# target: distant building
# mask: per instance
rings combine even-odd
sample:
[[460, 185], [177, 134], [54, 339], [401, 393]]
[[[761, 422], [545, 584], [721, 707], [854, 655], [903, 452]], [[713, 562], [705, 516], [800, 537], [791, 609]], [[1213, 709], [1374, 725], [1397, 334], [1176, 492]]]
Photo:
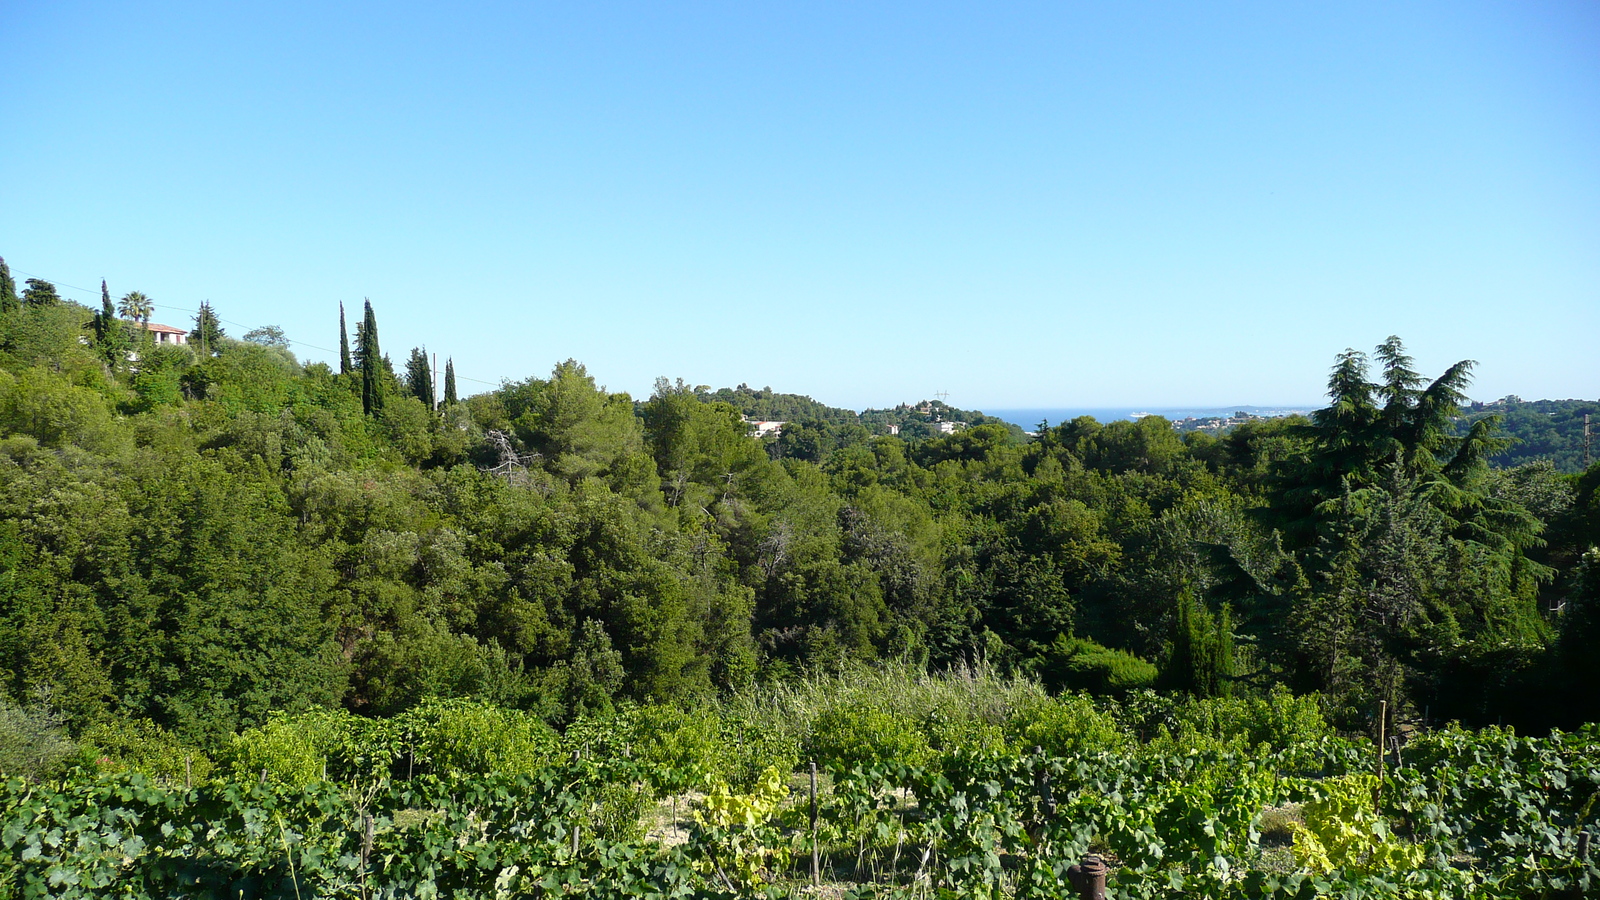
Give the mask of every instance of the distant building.
[[941, 421], [934, 424], [935, 429], [942, 434], [953, 434], [965, 428], [967, 423], [956, 421]]
[[131, 321], [126, 324], [150, 332], [155, 343], [166, 345], [182, 345], [187, 343], [187, 330], [157, 323], [146, 324], [138, 321]]
[[782, 421], [755, 421], [746, 419], [747, 424], [753, 429], [753, 435], [757, 437], [765, 437], [779, 432], [786, 422]]

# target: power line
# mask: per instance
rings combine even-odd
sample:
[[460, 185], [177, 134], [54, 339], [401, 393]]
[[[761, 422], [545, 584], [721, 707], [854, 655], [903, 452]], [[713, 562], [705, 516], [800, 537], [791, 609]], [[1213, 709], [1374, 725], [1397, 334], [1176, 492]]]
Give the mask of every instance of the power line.
[[[12, 267], [13, 272], [32, 278], [43, 280], [58, 288], [65, 288], [99, 297], [101, 292], [97, 289], [86, 288], [48, 279], [41, 275]], [[284, 340], [293, 345], [321, 351], [330, 354], [339, 352], [332, 349], [292, 339], [286, 336]], [[189, 313], [198, 314], [198, 309], [186, 308], [151, 302], [154, 308]], [[456, 379], [487, 385], [498, 388], [504, 382], [492, 382], [460, 375], [457, 372]], [[242, 323], [217, 317], [219, 321], [245, 329], [253, 329], [259, 326]]]

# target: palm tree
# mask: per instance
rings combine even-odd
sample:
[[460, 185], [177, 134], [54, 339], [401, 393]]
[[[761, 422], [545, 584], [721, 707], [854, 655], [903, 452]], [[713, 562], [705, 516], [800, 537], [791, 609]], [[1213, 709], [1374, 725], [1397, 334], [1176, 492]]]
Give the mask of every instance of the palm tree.
[[119, 303], [118, 310], [120, 315], [148, 326], [153, 309], [153, 302], [141, 292], [134, 291], [127, 294]]

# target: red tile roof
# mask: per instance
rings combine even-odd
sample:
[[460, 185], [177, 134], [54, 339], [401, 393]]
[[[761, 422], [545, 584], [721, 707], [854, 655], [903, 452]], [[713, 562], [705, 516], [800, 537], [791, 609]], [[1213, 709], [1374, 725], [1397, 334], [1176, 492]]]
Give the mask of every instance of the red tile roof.
[[152, 332], [178, 334], [187, 334], [189, 330], [157, 323], [144, 324], [134, 320], [131, 324], [139, 327], [144, 328]]

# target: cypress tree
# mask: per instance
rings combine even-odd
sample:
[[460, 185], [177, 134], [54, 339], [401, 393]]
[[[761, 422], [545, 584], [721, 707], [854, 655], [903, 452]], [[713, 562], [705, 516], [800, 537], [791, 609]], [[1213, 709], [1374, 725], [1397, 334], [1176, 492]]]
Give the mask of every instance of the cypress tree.
[[413, 348], [406, 366], [406, 381], [408, 389], [431, 410], [434, 406], [434, 392], [432, 375], [425, 348]]
[[1186, 589], [1177, 597], [1171, 649], [1161, 680], [1168, 689], [1188, 692], [1201, 697], [1229, 696], [1232, 692], [1233, 660], [1233, 626], [1231, 608], [1225, 604], [1218, 615], [1213, 616], [1203, 602]]
[[352, 367], [348, 333], [346, 323], [345, 310], [341, 301], [339, 305], [340, 353], [340, 362], [339, 375], [347, 375], [351, 373]]
[[4, 259], [0, 256], [0, 313], [10, 312], [19, 308], [20, 304], [16, 289], [16, 284]]
[[1197, 646], [1201, 639], [1194, 620], [1195, 600], [1186, 588], [1177, 598], [1173, 628], [1173, 637], [1162, 680], [1165, 687], [1172, 690], [1190, 691], [1195, 690]]
[[443, 401], [446, 405], [454, 405], [457, 401], [457, 395], [456, 382], [452, 358], [447, 358], [447, 364], [445, 369], [443, 390], [444, 394]]
[[383, 392], [384, 360], [380, 349], [375, 315], [369, 298], [365, 302], [364, 320], [358, 332], [357, 360], [362, 376], [362, 397], [364, 413], [370, 415], [380, 411], [383, 405]]
[[108, 365], [115, 366], [126, 347], [126, 341], [122, 331], [122, 326], [116, 315], [105, 281], [102, 279], [102, 307], [93, 320], [93, 327], [95, 334], [95, 346]]
[[1234, 649], [1232, 613], [1230, 605], [1224, 604], [1215, 620], [1215, 628], [1211, 641], [1211, 648], [1212, 653], [1210, 678], [1212, 682], [1213, 696], [1231, 696], [1233, 692], [1233, 653]]

